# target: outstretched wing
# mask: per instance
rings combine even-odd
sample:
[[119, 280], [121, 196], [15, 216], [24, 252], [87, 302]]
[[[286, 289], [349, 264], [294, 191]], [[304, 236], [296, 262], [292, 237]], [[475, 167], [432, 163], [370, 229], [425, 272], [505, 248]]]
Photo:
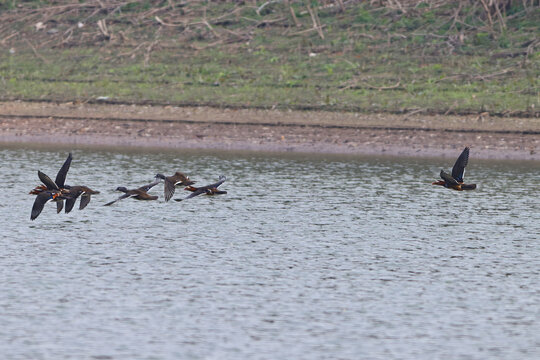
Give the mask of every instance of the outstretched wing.
[[175, 185], [171, 180], [167, 179], [165, 179], [164, 186], [164, 197], [166, 202], [170, 200], [174, 194], [175, 192]]
[[212, 184], [198, 188], [199, 189], [207, 190], [210, 189], [216, 189], [222, 184], [226, 181], [226, 177], [224, 175], [220, 175], [219, 177], [219, 181], [213, 184]]
[[70, 152], [67, 158], [61, 168], [57, 174], [55, 181], [55, 182], [58, 187], [63, 188], [65, 184], [65, 180], [67, 175], [68, 170], [69, 170], [72, 159], [72, 155]]
[[226, 181], [226, 177], [224, 175], [220, 175], [219, 177], [219, 181], [217, 183], [210, 185], [209, 185], [205, 188], [216, 188], [218, 187]]
[[91, 194], [86, 193], [82, 193], [80, 203], [79, 210], [83, 210], [89, 203], [91, 199]]
[[456, 161], [452, 169], [452, 178], [454, 178], [457, 182], [462, 183], [465, 170], [466, 165], [467, 167], [469, 156], [469, 147], [465, 147], [465, 148], [460, 155]]
[[49, 190], [59, 190], [59, 189], [56, 183], [51, 180], [47, 175], [38, 170], [38, 177], [47, 188]]
[[157, 180], [151, 183], [140, 187], [138, 190], [142, 190], [146, 192], [150, 190], [151, 188], [160, 183], [160, 180]]
[[73, 208], [77, 199], [78, 196], [73, 196], [75, 197], [68, 197], [66, 200], [65, 209], [65, 213], [69, 213]]
[[50, 193], [46, 192], [41, 192], [43, 193], [38, 194], [34, 202], [31, 213], [31, 220], [35, 219], [39, 216], [43, 209], [45, 205], [51, 198], [51, 197]]
[[202, 188], [200, 188], [193, 192], [189, 195], [183, 199], [179, 199], [178, 201], [186, 200], [202, 194], [205, 193], [206, 193], [206, 187]]
[[104, 204], [104, 206], [108, 206], [113, 204], [114, 203], [118, 201], [129, 197], [133, 195], [132, 194], [126, 193], [122, 195], [116, 199], [108, 203]]
[[195, 181], [190, 180], [188, 176], [187, 176], [181, 172], [176, 172], [172, 179], [176, 186], [177, 184], [185, 186], [191, 185], [195, 183]]
[[441, 169], [440, 176], [446, 183], [448, 185], [454, 186], [455, 185], [459, 185], [459, 183], [451, 176], [442, 170]]
[[60, 213], [62, 211], [64, 204], [63, 205], [63, 200], [59, 200], [56, 202], [57, 206], [57, 213]]

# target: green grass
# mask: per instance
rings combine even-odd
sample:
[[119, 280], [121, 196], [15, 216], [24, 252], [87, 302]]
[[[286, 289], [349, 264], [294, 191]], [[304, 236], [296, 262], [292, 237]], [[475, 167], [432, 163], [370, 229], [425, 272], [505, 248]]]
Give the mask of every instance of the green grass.
[[[85, 26], [71, 37], [68, 45], [57, 46], [62, 36], [35, 31], [30, 24], [15, 22], [10, 29], [19, 29], [35, 48], [30, 47], [21, 35], [13, 37], [6, 44], [15, 52], [1, 51], [0, 56], [0, 99], [36, 99], [60, 101], [90, 101], [104, 95], [116, 102], [268, 108], [272, 107], [298, 109], [345, 110], [368, 112], [400, 112], [415, 109], [436, 113], [465, 113], [489, 111], [494, 114], [517, 114], [539, 116], [540, 54], [535, 47], [526, 55], [496, 55], [525, 52], [528, 48], [522, 44], [539, 36], [539, 25], [530, 19], [540, 17], [540, 9], [513, 11], [522, 15], [510, 18], [503, 33], [489, 28], [479, 17], [464, 17], [462, 22], [470, 27], [467, 33], [452, 25], [451, 15], [455, 8], [450, 4], [436, 9], [422, 8], [408, 15], [382, 8], [371, 8], [365, 3], [350, 6], [344, 14], [319, 10], [318, 15], [324, 27], [324, 40], [314, 31], [308, 31], [312, 26], [311, 18], [300, 3], [292, 4], [302, 27], [296, 28], [288, 12], [276, 5], [268, 9], [268, 13], [257, 15], [251, 8], [241, 8], [225, 22], [213, 21], [212, 30], [203, 25], [190, 28], [162, 27], [150, 18], [140, 18], [137, 26], [129, 22], [126, 13], [139, 14], [149, 10], [149, 3], [142, 1], [108, 17], [109, 31], [115, 35], [111, 41], [100, 37], [96, 27]], [[87, 13], [58, 14], [57, 21], [46, 25], [64, 33]], [[207, 6], [207, 19], [217, 19], [235, 9], [231, 2]], [[271, 20], [281, 17], [285, 19], [279, 26], [255, 27], [253, 21]], [[194, 16], [189, 20], [197, 23], [201, 18], [202, 4], [191, 4]], [[165, 18], [167, 12], [156, 13], [171, 23], [177, 18]], [[12, 30], [0, 27], [1, 38]], [[148, 47], [153, 41], [156, 46], [149, 51]], [[238, 41], [238, 34], [247, 37]], [[159, 4], [165, 9], [167, 1]], [[127, 40], [120, 40], [123, 33]]]

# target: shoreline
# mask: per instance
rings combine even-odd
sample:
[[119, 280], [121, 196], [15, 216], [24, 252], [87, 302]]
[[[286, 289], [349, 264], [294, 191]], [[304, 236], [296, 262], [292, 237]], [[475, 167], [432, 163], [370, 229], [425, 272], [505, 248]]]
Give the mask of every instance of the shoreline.
[[465, 146], [470, 146], [475, 158], [487, 159], [540, 160], [540, 119], [530, 118], [498, 118], [483, 114], [468, 117], [310, 112], [247, 109], [239, 110], [208, 108], [184, 108], [163, 106], [63, 104], [14, 102], [0, 102], [0, 143], [16, 143], [134, 147], [144, 148], [197, 149], [362, 155], [382, 155], [412, 157], [452, 157]]

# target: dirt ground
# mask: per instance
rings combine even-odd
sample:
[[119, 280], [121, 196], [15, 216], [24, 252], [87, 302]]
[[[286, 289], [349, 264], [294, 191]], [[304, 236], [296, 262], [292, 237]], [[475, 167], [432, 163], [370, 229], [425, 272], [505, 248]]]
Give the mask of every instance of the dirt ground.
[[475, 158], [540, 160], [540, 118], [509, 118], [491, 117], [487, 114], [464, 116], [444, 116], [338, 113], [334, 112], [301, 112], [270, 110], [200, 108], [160, 106], [26, 102], [0, 102], [0, 142], [88, 145], [236, 150], [357, 154], [381, 154], [401, 156], [442, 156], [453, 157], [465, 146], [470, 146]]

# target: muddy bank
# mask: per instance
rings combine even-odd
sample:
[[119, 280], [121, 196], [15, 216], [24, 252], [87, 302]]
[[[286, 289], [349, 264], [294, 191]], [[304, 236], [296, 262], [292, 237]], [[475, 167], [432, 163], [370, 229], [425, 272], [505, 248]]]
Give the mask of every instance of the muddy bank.
[[97, 105], [7, 102], [0, 104], [0, 142], [67, 144], [177, 148], [330, 153], [357, 154], [382, 154], [404, 156], [454, 156], [456, 151], [469, 144], [477, 158], [539, 160], [540, 123], [538, 119], [495, 118], [484, 115], [466, 117], [444, 116], [402, 116], [379, 114], [300, 112], [265, 110], [233, 110], [209, 108], [185, 108], [123, 105]]

